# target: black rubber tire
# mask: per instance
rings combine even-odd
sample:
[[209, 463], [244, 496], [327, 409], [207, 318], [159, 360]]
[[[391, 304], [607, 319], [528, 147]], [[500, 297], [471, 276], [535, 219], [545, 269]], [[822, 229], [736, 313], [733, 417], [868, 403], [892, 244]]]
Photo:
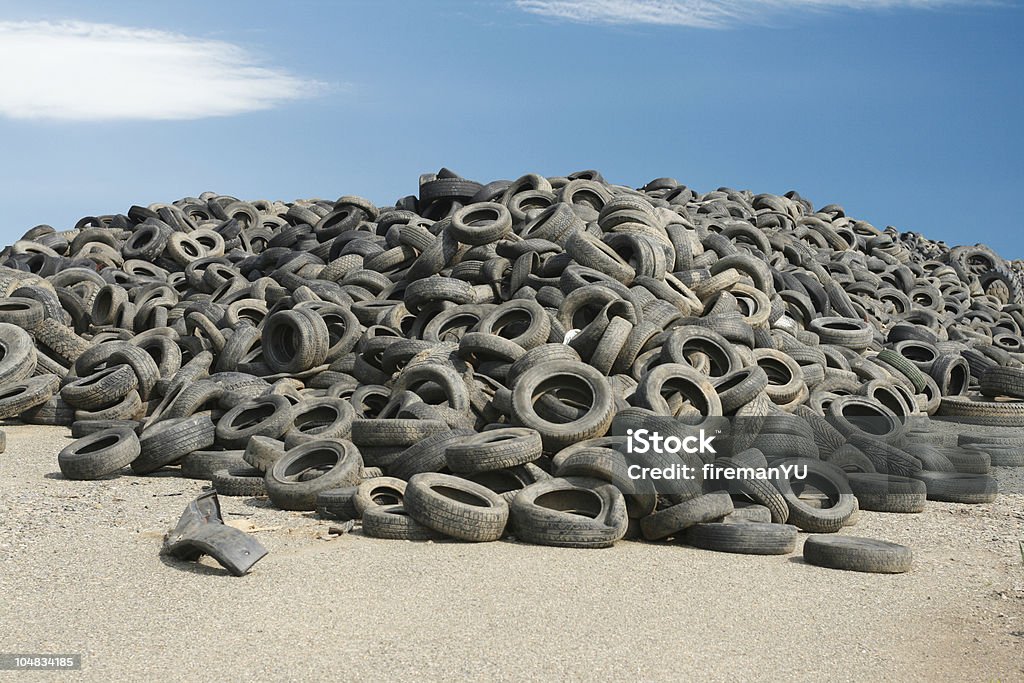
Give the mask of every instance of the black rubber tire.
[[178, 461], [190, 452], [208, 448], [215, 443], [215, 427], [209, 410], [190, 417], [168, 420], [156, 424], [143, 431], [139, 438], [141, 447], [140, 455], [130, 464], [135, 474], [147, 474]]
[[859, 351], [868, 348], [872, 341], [875, 331], [871, 325], [863, 320], [840, 317], [822, 317], [811, 320], [808, 329], [818, 335], [820, 343], [845, 347]]
[[957, 423], [1007, 427], [1019, 427], [1024, 426], [1024, 401], [987, 401], [981, 400], [977, 397], [955, 396], [943, 396], [936, 414], [943, 417], [954, 418]]
[[385, 506], [402, 505], [407, 485], [406, 481], [391, 477], [382, 477], [367, 478], [359, 484], [353, 500], [353, 505], [358, 517], [362, 518], [367, 510], [374, 507]]
[[716, 523], [702, 523], [688, 528], [684, 533], [684, 543], [702, 549], [723, 552], [762, 555], [782, 555], [792, 553], [795, 549], [797, 538], [797, 527], [787, 524], [743, 523], [738, 524]]
[[39, 425], [70, 426], [75, 422], [75, 410], [61, 399], [58, 395], [54, 395], [46, 402], [21, 414], [20, 420], [27, 424]]
[[970, 474], [990, 474], [992, 465], [991, 457], [987, 451], [975, 449], [949, 448], [944, 451], [945, 456], [954, 467], [955, 472]]
[[830, 455], [822, 457], [822, 460], [838, 467], [849, 474], [852, 473], [876, 473], [877, 471], [873, 462], [861, 451], [851, 444], [845, 444], [836, 450]]
[[43, 305], [38, 301], [29, 298], [19, 297], [7, 297], [0, 300], [0, 323], [8, 323], [30, 332], [46, 317]]
[[507, 207], [497, 202], [480, 202], [467, 205], [457, 210], [451, 217], [451, 222], [446, 229], [450, 235], [462, 243], [472, 245], [483, 245], [498, 241], [507, 235], [512, 229], [512, 216]]
[[439, 431], [402, 450], [390, 463], [381, 465], [385, 472], [392, 476], [408, 481], [414, 475], [426, 472], [439, 472], [447, 468], [446, 451], [447, 447], [474, 433], [472, 429], [461, 428], [449, 430]]
[[140, 445], [139, 438], [132, 429], [122, 427], [108, 429], [80, 438], [62, 450], [58, 455], [58, 465], [63, 476], [68, 479], [85, 480], [94, 480], [117, 472], [128, 466], [140, 453]]
[[924, 389], [926, 384], [925, 376], [917, 366], [911, 361], [896, 351], [889, 349], [884, 349], [877, 355], [877, 360], [887, 364], [906, 377], [913, 385], [917, 393], [921, 393]]
[[341, 439], [350, 437], [355, 414], [349, 402], [339, 398], [323, 397], [304, 401], [294, 407], [291, 423], [284, 435], [285, 448], [290, 449], [302, 443], [318, 439]]
[[691, 526], [716, 520], [731, 514], [735, 508], [728, 492], [711, 492], [658, 511], [640, 520], [643, 537], [649, 540], [657, 540], [675, 536]]
[[802, 500], [792, 485], [794, 480], [782, 476], [772, 482], [784, 497], [790, 510], [788, 519], [789, 523], [803, 530], [818, 533], [833, 533], [840, 530], [855, 510], [856, 500], [851, 490], [845, 473], [838, 468], [823, 462], [809, 459], [792, 458], [775, 462], [772, 466], [779, 467], [790, 465], [806, 468], [807, 477], [801, 481], [812, 484], [828, 496], [832, 506], [827, 508], [818, 508], [812, 507]]
[[1024, 368], [1002, 367], [993, 367], [986, 370], [981, 376], [979, 380], [980, 389], [983, 395], [994, 398], [1002, 396], [1024, 399]]
[[413, 445], [432, 435], [451, 430], [442, 420], [382, 419], [369, 420], [357, 418], [352, 421], [352, 441], [357, 445], [362, 446], [367, 445], [371, 446], [398, 445], [408, 446]]
[[8, 323], [0, 323], [0, 386], [4, 386], [17, 383], [26, 379], [31, 376], [37, 365], [37, 352], [31, 336], [21, 328]]
[[[701, 416], [722, 416], [723, 410], [720, 399], [714, 385], [707, 377], [687, 365], [675, 363], [666, 363], [657, 366], [644, 373], [639, 382], [632, 399], [633, 405], [649, 409], [661, 415], [679, 416], [681, 410], [688, 407], [696, 409]], [[674, 404], [669, 404], [669, 392], [673, 392]]]
[[630, 465], [653, 467], [659, 464], [651, 454], [625, 454], [625, 440], [620, 437], [606, 437], [582, 442], [562, 450], [551, 462], [554, 475], [560, 477], [582, 477], [602, 480], [610, 483], [620, 490], [625, 497], [628, 517], [638, 519], [647, 517], [656, 510], [658, 499], [658, 492], [652, 479], [630, 477]]
[[492, 430], [465, 437], [447, 447], [445, 451], [445, 458], [449, 469], [457, 473], [473, 473], [513, 467], [530, 463], [542, 456], [542, 442], [540, 434], [533, 429], [510, 427]]
[[94, 411], [74, 410], [74, 419], [78, 421], [97, 420], [141, 420], [144, 416], [148, 405], [143, 403], [137, 391], [133, 390], [117, 403], [106, 408]]
[[273, 371], [281, 373], [298, 373], [309, 370], [324, 363], [330, 348], [330, 335], [326, 324], [321, 316], [311, 308], [296, 308], [270, 314], [264, 321], [262, 344], [263, 356], [267, 364]]
[[422, 473], [414, 476], [409, 480], [403, 504], [409, 515], [422, 524], [451, 537], [470, 542], [485, 542], [498, 540], [504, 532], [509, 516], [509, 507], [501, 496], [481, 485], [458, 477], [436, 473]]
[[818, 449], [819, 456], [825, 459], [846, 444], [846, 437], [832, 426], [825, 418], [819, 415], [807, 406], [801, 405], [794, 410], [793, 414], [804, 419], [810, 427], [813, 434], [813, 439]]
[[968, 450], [974, 450], [986, 453], [989, 457], [991, 466], [996, 467], [1024, 467], [1024, 447], [1018, 446], [986, 446], [978, 445], [968, 447]]
[[956, 503], [975, 504], [992, 503], [998, 495], [998, 483], [993, 477], [983, 474], [976, 474], [921, 471], [913, 476], [924, 482], [927, 487], [927, 500]]
[[927, 489], [922, 481], [906, 477], [873, 473], [848, 473], [847, 478], [861, 510], [895, 513], [921, 513], [926, 506]]
[[[340, 440], [332, 441], [320, 440], [303, 444], [289, 451], [275, 463], [266, 474], [265, 479], [268, 496], [277, 507], [286, 510], [315, 510], [317, 494], [325, 490], [358, 484], [359, 471], [364, 466], [358, 450], [350, 441]], [[330, 467], [328, 471], [314, 479], [303, 481], [300, 475], [307, 470], [319, 467]]]
[[768, 387], [768, 375], [757, 365], [746, 368], [742, 368], [716, 378], [712, 382], [719, 397], [723, 415], [730, 415], [751, 401]]
[[317, 496], [315, 506], [316, 514], [320, 517], [326, 519], [333, 519], [343, 521], [359, 519], [361, 514], [356, 510], [354, 500], [358, 489], [358, 485], [320, 491]]
[[0, 390], [0, 419], [4, 419], [18, 416], [49, 401], [59, 387], [60, 381], [56, 375], [47, 374], [29, 378], [23, 381], [3, 386]]
[[863, 396], [838, 396], [829, 406], [828, 421], [833, 427], [848, 439], [856, 434], [874, 437], [888, 443], [894, 443], [900, 440], [903, 434], [903, 425], [893, 412], [876, 399]]
[[92, 411], [105, 408], [117, 403], [138, 387], [138, 379], [132, 367], [126, 364], [112, 366], [66, 384], [60, 390], [61, 397], [69, 404], [79, 409]]
[[[77, 335], [73, 329], [65, 326], [53, 319], [47, 318], [42, 321], [33, 329], [32, 334], [38, 343], [45, 347], [58, 359], [70, 367], [86, 351], [91, 347], [90, 343]], [[0, 383], [4, 374], [0, 371]]]
[[551, 320], [542, 306], [535, 301], [525, 300], [515, 300], [502, 303], [482, 318], [475, 331], [484, 334], [491, 334], [507, 340], [528, 351], [544, 344], [548, 340], [551, 330]]
[[445, 535], [416, 521], [405, 509], [401, 504], [393, 506], [377, 506], [368, 508], [362, 519], [362, 530], [365, 535], [375, 538], [394, 540], [421, 541], [433, 541], [445, 539]]
[[262, 396], [240, 403], [223, 415], [216, 426], [216, 436], [218, 444], [229, 449], [244, 449], [251, 437], [262, 436], [276, 439], [284, 435], [291, 425], [296, 411], [286, 396], [270, 394]]
[[880, 540], [847, 536], [825, 536], [813, 535], [808, 537], [804, 544], [803, 553], [804, 559], [810, 564], [828, 568], [862, 572], [895, 574], [910, 571], [912, 564], [912, 551], [908, 547]]
[[71, 436], [76, 439], [91, 435], [104, 430], [116, 428], [127, 428], [137, 433], [140, 425], [138, 421], [128, 420], [93, 420], [91, 421], [76, 421], [71, 426]]
[[187, 478], [211, 481], [214, 472], [224, 469], [249, 469], [242, 457], [243, 450], [221, 451], [198, 450], [188, 454], [181, 461], [181, 476]]
[[770, 460], [781, 458], [796, 457], [815, 459], [819, 458], [819, 452], [815, 443], [811, 440], [802, 436], [797, 436], [790, 434], [783, 434], [768, 432], [762, 432], [753, 441], [750, 446], [759, 450]]
[[[582, 363], [567, 361], [549, 361], [535, 366], [523, 373], [517, 380], [512, 390], [512, 416], [515, 423], [535, 430], [541, 434], [545, 452], [553, 453], [570, 444], [604, 435], [610, 427], [615, 408], [612, 391], [608, 380], [593, 368]], [[580, 400], [589, 402], [579, 418], [560, 424], [543, 418], [535, 411], [535, 403], [550, 392], [567, 389]]]
[[262, 473], [258, 470], [251, 468], [228, 468], [213, 472], [210, 478], [212, 486], [218, 495], [237, 497], [261, 497], [266, 496], [266, 489]]
[[284, 443], [276, 439], [260, 436], [255, 436], [250, 439], [246, 445], [242, 456], [244, 461], [253, 468], [265, 473], [285, 452]]
[[541, 545], [580, 548], [601, 548], [610, 547], [625, 535], [629, 523], [625, 502], [619, 489], [603, 481], [589, 478], [568, 477], [545, 479], [523, 488], [513, 500], [511, 507], [512, 524], [516, 538], [521, 541]]
[[[778, 524], [785, 524], [789, 517], [789, 505], [778, 488], [769, 479], [759, 478], [737, 478], [721, 482], [721, 488], [733, 495], [747, 499], [753, 503], [764, 507], [769, 510], [770, 517], [769, 521]], [[715, 464], [725, 467], [752, 467], [756, 469], [764, 465], [742, 462], [739, 455], [732, 458], [715, 460]], [[749, 452], [760, 453], [755, 448]]]

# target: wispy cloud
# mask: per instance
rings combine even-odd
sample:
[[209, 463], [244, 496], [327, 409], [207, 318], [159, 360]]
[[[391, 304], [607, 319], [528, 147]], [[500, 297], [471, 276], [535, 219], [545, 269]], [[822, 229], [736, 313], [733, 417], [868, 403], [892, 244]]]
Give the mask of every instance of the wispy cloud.
[[788, 11], [841, 9], [862, 10], [898, 8], [912, 8], [923, 9], [962, 5], [992, 4], [984, 0], [515, 0], [515, 5], [524, 11], [553, 18], [583, 23], [676, 25], [700, 28], [723, 28], [731, 25], [760, 22]]
[[180, 120], [232, 115], [270, 108], [283, 102], [313, 96], [322, 90], [323, 84], [294, 76], [283, 70], [261, 64], [261, 60], [239, 46], [224, 41], [199, 39], [163, 31], [81, 22], [0, 22], [0, 115], [20, 119], [97, 120]]

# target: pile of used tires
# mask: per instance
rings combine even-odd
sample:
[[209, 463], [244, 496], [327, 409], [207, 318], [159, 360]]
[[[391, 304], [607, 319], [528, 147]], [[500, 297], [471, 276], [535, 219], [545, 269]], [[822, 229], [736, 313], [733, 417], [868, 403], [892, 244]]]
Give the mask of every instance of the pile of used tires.
[[[640, 190], [609, 184], [594, 170], [553, 178], [532, 174], [482, 185], [444, 170], [420, 178], [419, 192], [386, 209], [350, 195], [336, 201], [250, 202], [212, 194], [82, 220], [70, 231], [38, 225], [0, 255], [0, 416], [35, 424], [69, 425], [77, 438], [57, 459], [66, 478], [83, 479], [174, 469], [186, 477], [209, 479], [221, 495], [267, 496], [278, 507], [361, 521], [365, 534], [384, 538], [494, 540], [508, 534], [532, 544], [605, 547], [624, 537], [676, 538], [698, 547], [737, 552], [792, 552], [797, 528], [829, 534], [851, 523], [859, 509], [916, 513], [927, 499], [976, 503], [996, 496], [991, 464], [1024, 465], [1024, 438], [986, 427], [1024, 427], [1024, 291], [1020, 268], [983, 247], [953, 247], [851, 218], [836, 204], [816, 209], [796, 193], [779, 196], [724, 189], [700, 194], [670, 179], [655, 179]], [[736, 481], [695, 478], [656, 482], [631, 476], [632, 465], [765, 468], [785, 464], [805, 466], [807, 478]], [[716, 434], [714, 453], [629, 452], [629, 435], [643, 429], [683, 439], [703, 429]], [[953, 444], [929, 416], [979, 426]]]

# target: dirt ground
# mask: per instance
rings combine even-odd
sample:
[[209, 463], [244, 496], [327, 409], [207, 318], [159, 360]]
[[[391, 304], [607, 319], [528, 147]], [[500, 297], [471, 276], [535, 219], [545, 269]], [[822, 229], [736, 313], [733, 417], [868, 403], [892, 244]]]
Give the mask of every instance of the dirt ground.
[[[70, 440], [66, 429], [7, 425], [7, 450], [0, 464], [0, 653], [81, 653], [82, 671], [69, 675], [90, 680], [228, 678], [454, 679], [829, 680], [1021, 680], [1024, 676], [1024, 573], [1020, 543], [1024, 535], [1024, 470], [996, 469], [1003, 493], [994, 504], [971, 506], [930, 502], [922, 515], [864, 513], [858, 525], [842, 532], [911, 545], [916, 564], [909, 574], [890, 576], [842, 572], [806, 565], [800, 555], [765, 557], [720, 554], [672, 544], [623, 542], [608, 550], [570, 550], [501, 542], [486, 544], [387, 542], [352, 533], [335, 538], [311, 513], [278, 512], [257, 499], [221, 498], [227, 519], [250, 523], [270, 553], [246, 577], [232, 577], [213, 562], [184, 563], [160, 557], [161, 538], [204, 483], [170, 476], [124, 476], [97, 482], [68, 482], [59, 476], [55, 455]], [[2, 672], [5, 678], [30, 680], [39, 674]]]

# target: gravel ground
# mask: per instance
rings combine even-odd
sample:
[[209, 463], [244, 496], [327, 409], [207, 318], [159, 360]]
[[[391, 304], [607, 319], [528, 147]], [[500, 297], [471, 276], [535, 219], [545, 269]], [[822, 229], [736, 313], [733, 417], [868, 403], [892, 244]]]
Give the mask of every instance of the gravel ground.
[[681, 546], [624, 542], [609, 550], [575, 551], [502, 542], [485, 544], [385, 542], [353, 533], [334, 538], [313, 514], [280, 512], [255, 499], [222, 498], [226, 518], [251, 525], [270, 552], [247, 577], [233, 578], [212, 562], [182, 563], [159, 556], [162, 535], [204, 483], [167, 476], [122, 477], [96, 482], [65, 482], [57, 472], [56, 454], [69, 440], [67, 429], [8, 425], [7, 450], [0, 463], [0, 653], [82, 653], [84, 669], [74, 676], [93, 680], [273, 677], [284, 680], [323, 678], [327, 673], [346, 679], [643, 679], [933, 680], [937, 677], [977, 680], [1020, 680], [1024, 675], [1024, 576], [1019, 540], [1024, 538], [1024, 470], [997, 469], [1003, 495], [991, 505], [968, 506], [930, 502], [922, 515], [863, 514], [858, 525], [843, 531], [911, 545], [916, 565], [910, 574], [887, 576], [834, 571], [806, 565], [799, 556], [761, 557], [719, 554]]

